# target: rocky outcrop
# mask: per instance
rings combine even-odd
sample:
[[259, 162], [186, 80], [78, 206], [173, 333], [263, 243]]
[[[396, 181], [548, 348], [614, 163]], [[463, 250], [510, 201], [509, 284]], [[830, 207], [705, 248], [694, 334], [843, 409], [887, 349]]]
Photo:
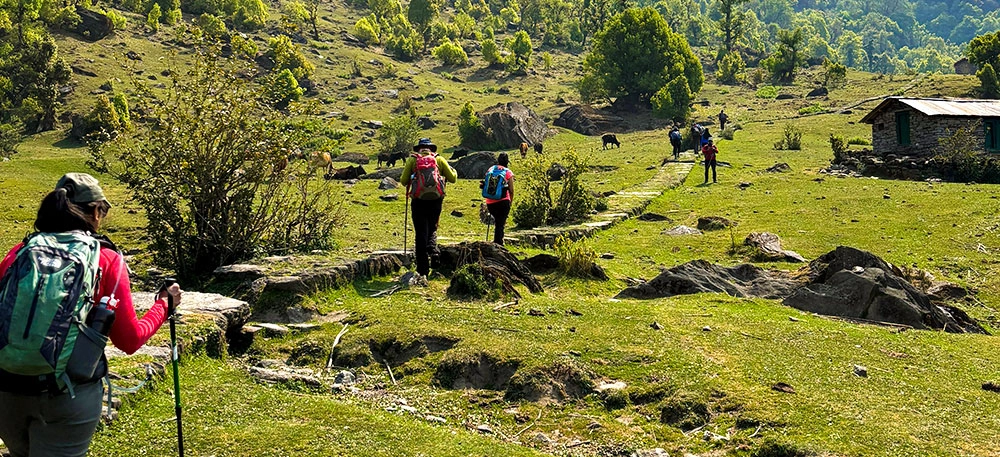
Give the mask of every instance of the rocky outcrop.
[[478, 152], [462, 157], [456, 162], [451, 164], [460, 179], [483, 179], [487, 170], [492, 166], [497, 164], [497, 160], [491, 152]]
[[744, 245], [752, 249], [756, 260], [763, 261], [803, 262], [807, 261], [802, 256], [795, 252], [782, 249], [781, 242], [778, 236], [772, 233], [766, 232], [752, 232], [744, 239]]
[[344, 162], [353, 163], [357, 164], [362, 165], [370, 163], [370, 159], [367, 155], [359, 153], [345, 153], [337, 156], [333, 158], [333, 161], [338, 162]]
[[498, 104], [477, 113], [484, 131], [492, 132], [491, 142], [503, 148], [514, 148], [523, 143], [527, 143], [531, 145], [542, 142], [552, 134], [544, 120], [522, 104], [515, 102], [504, 103]]
[[758, 297], [776, 299], [787, 297], [802, 284], [776, 272], [770, 272], [750, 264], [745, 264], [729, 267], [715, 265], [703, 260], [695, 260], [664, 271], [651, 281], [627, 288], [618, 294], [615, 298], [633, 298], [648, 299], [707, 292], [720, 292], [739, 297]]
[[609, 132], [621, 133], [625, 131], [623, 118], [594, 108], [588, 105], [574, 105], [564, 110], [553, 123], [554, 125], [566, 128], [582, 134], [594, 136]]
[[81, 6], [77, 6], [76, 11], [81, 20], [77, 27], [76, 32], [89, 41], [97, 41], [107, 36], [113, 32], [114, 28], [113, 24], [109, 17], [101, 13], [85, 8]]

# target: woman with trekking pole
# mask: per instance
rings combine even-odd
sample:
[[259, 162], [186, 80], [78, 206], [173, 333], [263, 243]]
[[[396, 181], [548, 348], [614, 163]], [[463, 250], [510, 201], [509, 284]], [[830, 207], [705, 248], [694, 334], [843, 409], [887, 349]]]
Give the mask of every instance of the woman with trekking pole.
[[181, 303], [181, 289], [174, 284], [158, 293], [153, 305], [141, 318], [137, 317], [132, 301], [128, 270], [122, 256], [108, 239], [97, 234], [111, 207], [96, 179], [85, 173], [70, 173], [63, 176], [41, 202], [34, 225], [36, 232], [12, 248], [0, 264], [0, 412], [0, 437], [13, 457], [56, 456], [85, 456], [101, 416], [102, 388], [100, 380], [106, 376], [108, 368], [103, 353], [108, 338], [119, 350], [133, 354], [154, 335], [168, 317], [168, 296], [174, 307]]

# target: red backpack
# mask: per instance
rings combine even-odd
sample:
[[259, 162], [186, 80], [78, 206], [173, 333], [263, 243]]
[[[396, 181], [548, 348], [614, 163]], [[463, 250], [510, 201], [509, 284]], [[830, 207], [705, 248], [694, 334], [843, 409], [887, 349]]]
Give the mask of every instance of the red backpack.
[[414, 153], [415, 161], [414, 177], [412, 182], [413, 186], [412, 196], [416, 199], [427, 200], [436, 200], [444, 197], [445, 193], [445, 185], [444, 180], [438, 169], [436, 158], [437, 154], [422, 155]]

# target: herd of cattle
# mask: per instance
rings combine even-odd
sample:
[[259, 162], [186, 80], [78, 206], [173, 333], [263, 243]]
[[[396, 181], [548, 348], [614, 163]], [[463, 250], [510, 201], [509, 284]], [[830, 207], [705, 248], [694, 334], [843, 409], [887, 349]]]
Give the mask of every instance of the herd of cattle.
[[[355, 179], [367, 174], [361, 165], [338, 168], [333, 167], [333, 160], [330, 153], [316, 153], [313, 157], [313, 162], [316, 167], [326, 169], [325, 178], [338, 180]], [[388, 168], [393, 168], [397, 162], [404, 161], [412, 153], [403, 151], [404, 152], [382, 152], [377, 155], [377, 168], [382, 168], [383, 164]], [[543, 154], [543, 146], [541, 142], [530, 144], [523, 141], [518, 149], [522, 158], [526, 158], [529, 148], [533, 149], [537, 154]], [[615, 134], [605, 134], [601, 136], [603, 150], [612, 147], [622, 147]], [[470, 150], [463, 148], [455, 148], [450, 160], [457, 160], [469, 154]]]

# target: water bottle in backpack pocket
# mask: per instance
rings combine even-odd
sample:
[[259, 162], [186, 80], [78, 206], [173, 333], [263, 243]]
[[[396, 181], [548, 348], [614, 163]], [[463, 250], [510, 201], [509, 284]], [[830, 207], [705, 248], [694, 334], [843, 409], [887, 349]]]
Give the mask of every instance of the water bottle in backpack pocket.
[[506, 191], [506, 177], [507, 169], [499, 165], [495, 165], [487, 171], [484, 179], [484, 183], [482, 189], [482, 196], [487, 199], [500, 200], [504, 198]]
[[109, 334], [115, 318], [115, 309], [116, 301], [110, 297], [103, 297], [98, 305], [91, 309], [84, 324], [80, 329], [80, 333], [83, 337], [78, 337], [65, 371], [72, 382], [85, 382], [93, 379], [98, 372], [98, 368], [104, 360], [104, 352], [108, 339]]

